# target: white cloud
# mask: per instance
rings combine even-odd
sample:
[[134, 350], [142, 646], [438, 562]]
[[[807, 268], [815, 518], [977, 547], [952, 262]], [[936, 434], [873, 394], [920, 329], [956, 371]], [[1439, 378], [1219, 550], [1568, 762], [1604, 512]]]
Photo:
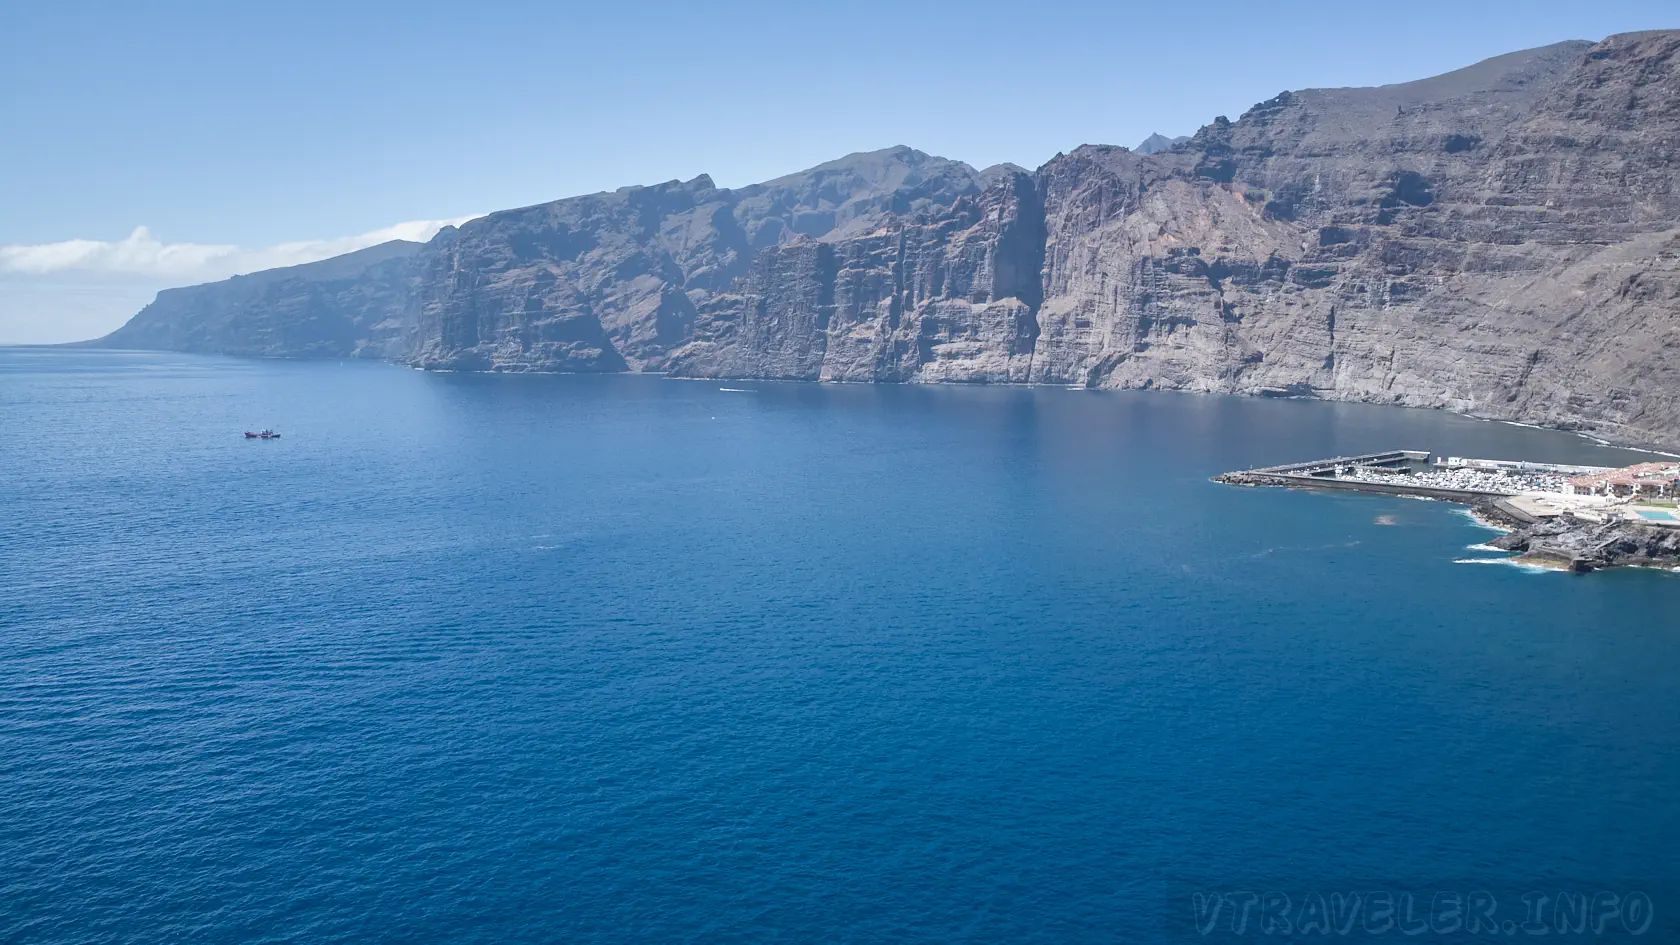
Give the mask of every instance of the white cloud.
[[223, 244], [163, 243], [142, 225], [121, 241], [75, 240], [35, 245], [0, 245], [0, 344], [34, 344], [73, 341], [103, 335], [121, 325], [162, 289], [223, 279], [234, 275], [316, 261], [396, 239], [427, 241], [445, 225], [458, 225], [474, 217], [447, 220], [408, 221], [354, 236], [284, 243], [256, 250]]
[[0, 273], [28, 276], [43, 276], [72, 273], [106, 276], [146, 277], [178, 285], [217, 280], [244, 273], [316, 261], [396, 239], [427, 241], [445, 226], [462, 224], [473, 216], [444, 220], [409, 221], [354, 236], [284, 243], [254, 250], [225, 244], [163, 243], [142, 225], [121, 241], [74, 240], [43, 244], [0, 245]]

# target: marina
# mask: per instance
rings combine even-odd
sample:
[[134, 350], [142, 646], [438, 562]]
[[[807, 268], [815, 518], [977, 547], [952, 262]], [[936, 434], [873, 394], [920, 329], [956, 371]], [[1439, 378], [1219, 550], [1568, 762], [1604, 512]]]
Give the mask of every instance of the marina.
[[[1511, 497], [1532, 493], [1562, 496], [1571, 495], [1570, 484], [1577, 477], [1609, 472], [1599, 467], [1519, 461], [1434, 457], [1428, 450], [1398, 450], [1309, 461], [1228, 473], [1218, 478], [1234, 484], [1292, 486], [1405, 495], [1465, 502]], [[1584, 502], [1571, 504], [1596, 505], [1601, 502]]]
[[1422, 450], [1392, 450], [1230, 472], [1214, 478], [1226, 484], [1366, 492], [1456, 502], [1471, 506], [1478, 518], [1509, 532], [1491, 544], [1520, 555], [1520, 560], [1582, 572], [1620, 565], [1674, 566], [1680, 559], [1680, 462], [1651, 462], [1616, 468], [1511, 460], [1438, 457]]
[[1285, 486], [1404, 495], [1474, 504], [1494, 502], [1511, 507], [1524, 518], [1538, 519], [1583, 512], [1594, 523], [1623, 519], [1658, 525], [1680, 525], [1680, 517], [1668, 510], [1680, 496], [1680, 464], [1646, 463], [1624, 469], [1516, 460], [1435, 457], [1428, 451], [1404, 449], [1279, 465], [1228, 473], [1216, 478], [1229, 484]]

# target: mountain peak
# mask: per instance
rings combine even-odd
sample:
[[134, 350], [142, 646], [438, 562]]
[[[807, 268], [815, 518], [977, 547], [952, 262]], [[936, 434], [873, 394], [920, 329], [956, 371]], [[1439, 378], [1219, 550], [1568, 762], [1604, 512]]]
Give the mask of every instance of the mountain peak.
[[1149, 155], [1170, 149], [1172, 146], [1189, 140], [1189, 136], [1180, 136], [1169, 138], [1158, 133], [1151, 133], [1146, 139], [1133, 149], [1137, 154]]

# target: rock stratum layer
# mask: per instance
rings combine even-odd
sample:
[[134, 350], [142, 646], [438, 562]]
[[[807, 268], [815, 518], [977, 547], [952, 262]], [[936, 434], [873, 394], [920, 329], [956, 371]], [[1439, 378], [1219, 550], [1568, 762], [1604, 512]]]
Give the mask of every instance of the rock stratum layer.
[[1188, 140], [1139, 149], [1084, 145], [1032, 172], [1006, 165], [981, 171], [903, 147], [855, 155], [762, 185], [720, 190], [706, 176], [491, 214], [418, 244], [390, 244], [334, 260], [165, 293], [100, 345], [243, 354], [379, 357], [437, 369], [508, 371], [663, 371], [689, 376], [909, 382], [1021, 382], [1318, 397], [1436, 407], [1587, 432], [1620, 441], [1676, 445], [1680, 431], [1680, 30], [1568, 43], [1502, 56], [1450, 74], [1392, 87], [1284, 92], [1231, 122], [1220, 117]]

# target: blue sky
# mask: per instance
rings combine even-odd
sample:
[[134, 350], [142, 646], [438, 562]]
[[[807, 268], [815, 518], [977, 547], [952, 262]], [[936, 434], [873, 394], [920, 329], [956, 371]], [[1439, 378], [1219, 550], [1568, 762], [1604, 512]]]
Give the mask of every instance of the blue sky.
[[852, 152], [902, 143], [980, 166], [1008, 160], [1031, 168], [1086, 141], [1133, 145], [1152, 131], [1180, 134], [1290, 88], [1405, 82], [1516, 49], [1631, 30], [1680, 26], [1673, 1], [1326, 3], [878, 3], [434, 3], [17, 2], [0, 7], [0, 342], [68, 340], [110, 330], [160, 288], [315, 257], [387, 235], [424, 235], [440, 221], [597, 190], [710, 173], [723, 187], [755, 182]]

